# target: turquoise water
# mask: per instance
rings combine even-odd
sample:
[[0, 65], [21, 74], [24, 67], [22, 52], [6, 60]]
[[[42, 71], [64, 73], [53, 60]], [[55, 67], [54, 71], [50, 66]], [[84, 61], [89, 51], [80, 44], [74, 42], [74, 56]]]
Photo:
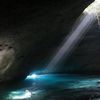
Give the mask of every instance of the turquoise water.
[[67, 75], [63, 74], [65, 75], [55, 74], [48, 74], [44, 75], [37, 75], [37, 77], [35, 78], [30, 78], [29, 80], [27, 77], [25, 81], [30, 81], [35, 84], [36, 82], [36, 86], [37, 85], [45, 87], [47, 86], [48, 88], [48, 86], [51, 87], [58, 87], [59, 88], [60, 87], [66, 89], [64, 88], [69, 89], [73, 89], [82, 88], [97, 87], [100, 85], [98, 83], [100, 82], [100, 78], [96, 78], [92, 76], [85, 76], [71, 75]]
[[[48, 95], [49, 91], [51, 91], [58, 90], [56, 91], [65, 90], [73, 90], [92, 89], [92, 90], [100, 88], [100, 79], [99, 77], [89, 76], [82, 76], [74, 75], [58, 74], [51, 74], [39, 75], [35, 74], [35, 78], [33, 74], [33, 77], [31, 73], [30, 77], [28, 77], [24, 80], [23, 85], [23, 86], [19, 87], [21, 88], [15, 90], [11, 90], [6, 93], [6, 98], [3, 100], [35, 100], [33, 99], [38, 100], [45, 100], [44, 97], [46, 97]], [[66, 91], [66, 95], [68, 95], [67, 93]], [[55, 100], [57, 99], [52, 99]]]

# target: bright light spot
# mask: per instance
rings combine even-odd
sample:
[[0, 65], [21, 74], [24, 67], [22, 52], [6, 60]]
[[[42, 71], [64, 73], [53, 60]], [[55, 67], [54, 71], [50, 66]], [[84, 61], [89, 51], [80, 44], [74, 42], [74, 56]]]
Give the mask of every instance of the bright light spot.
[[30, 77], [35, 78], [37, 78], [37, 76], [38, 75], [34, 74]]
[[100, 3], [100, 0], [94, 0], [99, 3]]
[[31, 98], [31, 94], [32, 95], [30, 91], [28, 90], [24, 90], [26, 91], [21, 91], [17, 92], [19, 91], [15, 92], [12, 92], [9, 97], [11, 99], [17, 100], [20, 99], [26, 99]]
[[96, 0], [88, 6], [84, 11], [83, 13], [87, 13], [91, 15], [95, 16], [98, 21], [99, 26], [100, 24], [100, 0]]
[[39, 76], [36, 74], [31, 74], [33, 75], [28, 75], [26, 79], [35, 79]]
[[84, 11], [84, 12], [91, 13], [100, 14], [100, 0], [96, 0], [88, 6]]

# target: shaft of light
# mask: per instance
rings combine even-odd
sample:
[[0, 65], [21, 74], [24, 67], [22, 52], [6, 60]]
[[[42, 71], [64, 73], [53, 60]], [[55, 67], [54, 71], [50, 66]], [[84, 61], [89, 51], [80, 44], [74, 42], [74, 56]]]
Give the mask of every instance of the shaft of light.
[[[53, 58], [47, 66], [44, 72], [46, 72], [46, 73], [55, 71], [57, 71], [55, 70], [59, 68], [58, 64], [62, 62], [64, 59], [64, 58], [68, 58], [68, 57], [70, 54], [75, 48], [79, 42], [84, 36], [87, 32], [87, 30], [91, 27], [93, 23], [97, 18], [99, 26], [100, 24], [100, 0], [96, 0], [88, 6], [83, 12], [83, 16], [81, 17], [81, 21], [79, 18], [77, 22], [78, 22], [80, 23], [76, 23], [74, 27], [74, 30], [71, 31], [67, 37], [65, 37], [65, 42], [62, 43], [64, 44], [62, 44], [57, 52], [53, 57]], [[58, 67], [55, 66], [57, 65]]]
[[76, 26], [75, 27], [74, 31], [71, 31], [69, 35], [65, 38], [65, 42], [62, 44], [57, 53], [56, 53], [51, 61], [46, 68], [45, 72], [46, 71], [47, 72], [51, 72], [57, 70], [55, 69], [59, 69], [55, 66], [57, 65], [61, 62], [62, 62], [65, 57], [67, 58], [72, 51], [76, 46], [81, 38], [86, 34], [86, 32], [92, 24], [94, 20], [94, 15], [86, 14], [84, 18], [82, 17], [81, 19], [83, 20]]

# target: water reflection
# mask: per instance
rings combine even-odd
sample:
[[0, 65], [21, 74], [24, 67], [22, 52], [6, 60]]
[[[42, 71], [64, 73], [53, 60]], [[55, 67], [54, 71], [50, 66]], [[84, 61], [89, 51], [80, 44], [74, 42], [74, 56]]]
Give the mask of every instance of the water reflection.
[[31, 98], [32, 93], [28, 90], [23, 91], [25, 90], [21, 91], [10, 92], [12, 93], [9, 95], [9, 99], [11, 100], [12, 99], [17, 99], [15, 100], [22, 99], [26, 99]]

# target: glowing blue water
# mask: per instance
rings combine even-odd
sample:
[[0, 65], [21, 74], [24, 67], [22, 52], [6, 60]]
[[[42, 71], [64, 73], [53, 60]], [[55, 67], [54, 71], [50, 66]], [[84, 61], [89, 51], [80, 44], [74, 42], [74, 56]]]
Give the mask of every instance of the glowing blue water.
[[[72, 75], [52, 74], [46, 74], [44, 75], [37, 75], [37, 77], [29, 78], [28, 76], [25, 80], [23, 84], [23, 85], [26, 84], [28, 85], [20, 88], [22, 89], [20, 89], [15, 91], [11, 91], [8, 93], [7, 100], [20, 100], [21, 98], [25, 98], [21, 100], [25, 100], [27, 99], [31, 100], [45, 100], [41, 98], [45, 97], [48, 93], [50, 89], [51, 90], [53, 91], [55, 89], [63, 90], [67, 89], [65, 90], [69, 89], [73, 90], [84, 89], [94, 89], [98, 88], [96, 89], [100, 88], [100, 78], [96, 77], [84, 76]], [[31, 73], [30, 77], [33, 75]]]
[[33, 78], [29, 79], [27, 77], [25, 81], [31, 81], [31, 83], [37, 83], [32, 85], [34, 86], [35, 84], [35, 86], [40, 87], [48, 87], [46, 88], [50, 87], [51, 88], [52, 87], [57, 88], [61, 88], [66, 89], [64, 88], [69, 89], [75, 89], [82, 88], [99, 87], [100, 85], [100, 84], [97, 83], [100, 82], [100, 78], [97, 78], [86, 76], [87, 77], [83, 76], [79, 76], [75, 75], [77, 76], [73, 75], [63, 75], [55, 74], [57, 75], [53, 74], [49, 74], [45, 75], [38, 75], [37, 78], [33, 79], [35, 78], [31, 79]]

